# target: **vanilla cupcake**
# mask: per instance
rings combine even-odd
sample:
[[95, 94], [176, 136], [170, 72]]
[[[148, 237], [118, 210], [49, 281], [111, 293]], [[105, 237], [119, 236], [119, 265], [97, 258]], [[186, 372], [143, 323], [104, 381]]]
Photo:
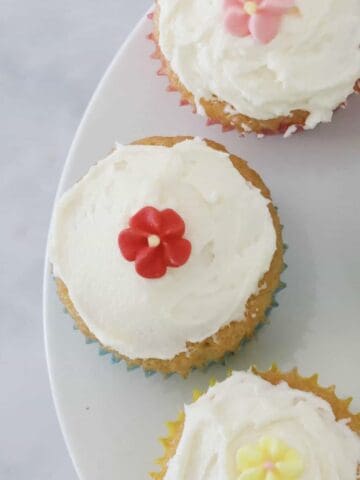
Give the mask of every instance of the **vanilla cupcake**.
[[329, 122], [335, 109], [344, 104], [351, 93], [360, 91], [360, 2], [356, 0], [215, 0], [157, 0], [154, 18], [154, 32], [152, 36], [158, 46], [154, 56], [161, 58], [162, 66], [159, 72], [167, 75], [170, 80], [170, 90], [178, 90], [182, 97], [181, 103], [191, 103], [200, 114], [209, 117], [209, 124], [221, 123], [226, 131], [235, 128], [241, 132], [255, 132], [259, 134], [284, 133], [288, 135], [302, 128], [311, 129], [321, 122]]
[[336, 396], [334, 387], [322, 388], [317, 384], [317, 374], [309, 378], [302, 378], [296, 370], [284, 374], [274, 367], [267, 372], [235, 372], [223, 382], [213, 385], [203, 396], [198, 392], [194, 403], [187, 405], [176, 421], [168, 423], [169, 437], [162, 439], [166, 452], [159, 462], [162, 471], [150, 474], [156, 480], [348, 480], [357, 480], [360, 472], [360, 414], [352, 414], [349, 410], [350, 399], [341, 400]]
[[187, 375], [191, 369], [219, 360], [227, 353], [237, 349], [241, 341], [252, 336], [257, 326], [263, 322], [279, 284], [283, 263], [283, 254], [280, 223], [268, 190], [260, 178], [243, 160], [228, 154], [223, 147], [212, 142], [183, 137], [153, 137], [128, 146], [118, 145], [109, 156], [92, 167], [84, 177], [61, 197], [55, 208], [50, 246], [50, 258], [60, 297], [79, 328], [87, 338], [96, 340], [117, 359], [125, 359], [129, 365], [140, 365], [146, 370]]

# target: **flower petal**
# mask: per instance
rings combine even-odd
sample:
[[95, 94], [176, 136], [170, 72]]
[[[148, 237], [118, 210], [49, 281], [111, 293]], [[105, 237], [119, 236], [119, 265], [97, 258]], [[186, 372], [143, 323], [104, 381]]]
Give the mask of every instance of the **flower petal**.
[[242, 473], [238, 476], [238, 480], [265, 480], [265, 472], [263, 468], [261, 467], [256, 467], [254, 468], [248, 469]]
[[129, 228], [120, 232], [118, 239], [118, 244], [121, 252], [124, 258], [129, 261], [135, 261], [136, 257], [140, 250], [147, 246], [147, 238], [140, 232]]
[[299, 477], [303, 472], [303, 464], [301, 463], [280, 462], [276, 463], [276, 468], [278, 472], [282, 475], [282, 477], [290, 480], [299, 478]]
[[141, 250], [136, 257], [136, 261], [135, 265], [137, 273], [141, 276], [148, 279], [153, 279], [163, 277], [165, 274], [167, 269], [166, 264], [164, 253], [162, 246], [156, 248], [146, 247]]
[[265, 437], [266, 447], [267, 451], [270, 455], [271, 457], [274, 461], [282, 459], [285, 454], [288, 450], [289, 449], [287, 445], [283, 442], [280, 440], [276, 438], [271, 438]]
[[163, 243], [164, 251], [165, 258], [168, 266], [175, 267], [179, 267], [185, 264], [188, 260], [190, 256], [192, 247], [191, 248], [191, 244], [188, 240], [181, 238], [175, 238]]
[[[278, 476], [277, 473], [276, 473], [272, 471], [268, 471], [265, 476], [265, 479], [263, 480], [280, 480], [281, 477]], [[291, 479], [287, 479], [285, 480], [289, 480]]]
[[224, 0], [224, 9], [228, 9], [232, 7], [236, 7], [243, 6], [243, 0]]
[[171, 209], [168, 209], [161, 211], [161, 235], [164, 240], [168, 237], [180, 237], [184, 235], [185, 229], [185, 224], [183, 220], [177, 212]]
[[161, 226], [161, 214], [155, 207], [147, 206], [138, 211], [130, 220], [129, 224], [131, 228], [142, 231], [146, 234], [158, 234]]
[[303, 472], [304, 468], [304, 464], [303, 460], [300, 455], [297, 451], [293, 449], [289, 449], [285, 454], [285, 458], [281, 461], [276, 463], [276, 467], [279, 472], [286, 478], [292, 479], [298, 478]]
[[262, 450], [256, 445], [250, 445], [239, 448], [237, 452], [236, 457], [236, 461], [237, 467], [239, 471], [244, 471], [250, 468], [255, 467], [259, 465], [263, 462], [263, 457]]
[[265, 10], [267, 13], [278, 14], [282, 15], [283, 14], [287, 13], [289, 9], [293, 8], [296, 5], [295, 0], [263, 0], [261, 3], [260, 7], [263, 13]]
[[249, 24], [249, 30], [253, 37], [261, 43], [266, 44], [275, 38], [279, 31], [282, 17], [278, 15], [269, 14], [264, 12], [261, 12], [250, 17]]
[[225, 21], [225, 27], [229, 33], [235, 36], [244, 37], [249, 35], [249, 24], [250, 16], [243, 12], [243, 10], [241, 7], [237, 8], [233, 7], [228, 10], [226, 14]]

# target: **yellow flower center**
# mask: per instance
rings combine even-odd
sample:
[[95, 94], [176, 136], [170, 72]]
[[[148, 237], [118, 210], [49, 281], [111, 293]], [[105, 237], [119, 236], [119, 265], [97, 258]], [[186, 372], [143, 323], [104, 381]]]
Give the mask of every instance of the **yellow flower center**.
[[258, 6], [256, 2], [252, 1], [246, 1], [244, 4], [244, 10], [247, 14], [251, 16], [255, 14], [257, 12]]
[[161, 241], [160, 242], [160, 237], [157, 235], [149, 235], [147, 239], [148, 241], [148, 245], [150, 248], [154, 248], [160, 245]]

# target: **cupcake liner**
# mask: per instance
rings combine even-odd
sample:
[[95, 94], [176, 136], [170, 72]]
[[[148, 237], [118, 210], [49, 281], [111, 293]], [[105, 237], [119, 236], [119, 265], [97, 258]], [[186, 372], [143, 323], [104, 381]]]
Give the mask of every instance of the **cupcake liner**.
[[[341, 399], [336, 394], [334, 385], [327, 387], [321, 386], [318, 382], [318, 373], [308, 377], [302, 377], [297, 368], [295, 368], [287, 372], [282, 372], [275, 363], [268, 370], [264, 371], [259, 370], [255, 365], [250, 368], [252, 372], [272, 384], [276, 385], [282, 382], [286, 382], [290, 388], [312, 393], [317, 396], [328, 402], [332, 409], [337, 421], [342, 420], [347, 420], [350, 428], [360, 436], [360, 412], [356, 414], [351, 413], [350, 408], [352, 398]], [[166, 422], [167, 432], [167, 436], [159, 439], [164, 449], [163, 455], [155, 461], [160, 470], [157, 472], [150, 472], [150, 476], [155, 480], [162, 480], [167, 472], [167, 467], [169, 460], [173, 457], [175, 453], [182, 434], [185, 418], [184, 410], [182, 410], [175, 421]], [[192, 396], [193, 403], [207, 392], [195, 389]], [[218, 381], [213, 377], [209, 382], [209, 387], [214, 386]], [[228, 369], [227, 376], [232, 376], [232, 370]], [[358, 476], [360, 473], [360, 465], [359, 467]]]
[[358, 79], [354, 86], [354, 91], [356, 94], [360, 94], [360, 79]]

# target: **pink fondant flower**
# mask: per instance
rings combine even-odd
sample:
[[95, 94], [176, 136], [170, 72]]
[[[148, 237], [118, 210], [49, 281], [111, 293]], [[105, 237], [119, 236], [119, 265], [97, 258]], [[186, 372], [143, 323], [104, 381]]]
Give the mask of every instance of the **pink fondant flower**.
[[279, 31], [281, 23], [282, 16], [293, 10], [295, 6], [295, 0], [255, 0], [251, 1], [241, 0], [224, 0], [225, 18], [225, 25], [228, 32], [235, 36], [244, 37], [250, 35], [258, 41], [264, 44], [268, 43], [275, 38]]

